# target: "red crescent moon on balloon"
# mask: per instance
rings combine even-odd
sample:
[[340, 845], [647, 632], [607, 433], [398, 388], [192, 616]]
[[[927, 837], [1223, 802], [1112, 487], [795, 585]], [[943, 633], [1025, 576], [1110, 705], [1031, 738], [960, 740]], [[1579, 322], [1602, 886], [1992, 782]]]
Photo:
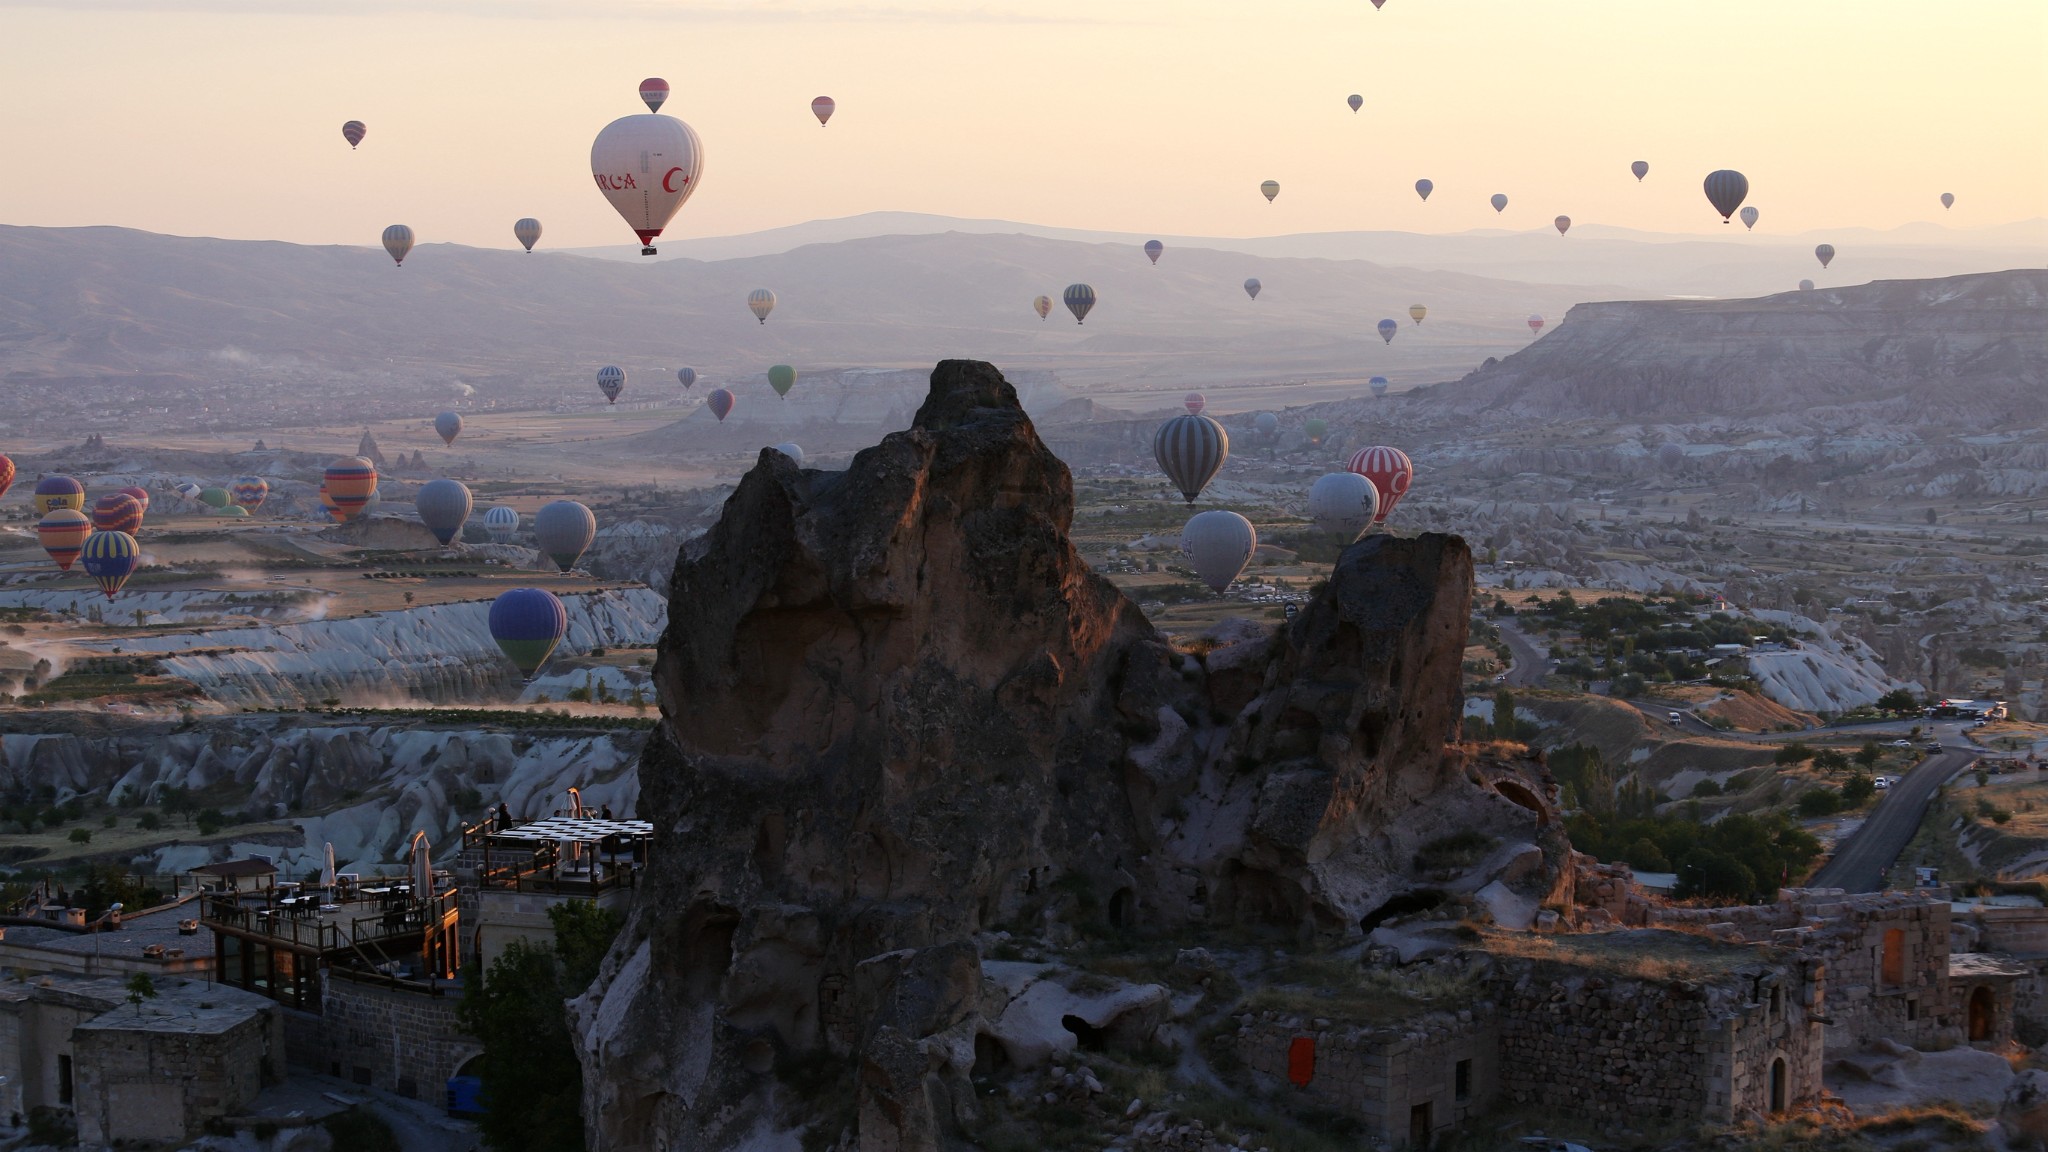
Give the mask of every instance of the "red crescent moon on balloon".
[[674, 193], [678, 190], [670, 185], [670, 179], [678, 173], [684, 171], [679, 167], [673, 167], [664, 174], [662, 181], [662, 187], [665, 193]]

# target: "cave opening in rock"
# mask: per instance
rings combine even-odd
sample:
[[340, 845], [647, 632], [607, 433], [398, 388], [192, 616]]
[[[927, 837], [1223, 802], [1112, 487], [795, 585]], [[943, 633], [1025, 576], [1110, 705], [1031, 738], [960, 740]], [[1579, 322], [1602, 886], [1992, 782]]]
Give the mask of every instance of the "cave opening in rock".
[[1106, 1036], [1104, 1030], [1091, 1026], [1080, 1016], [1072, 1014], [1062, 1015], [1061, 1026], [1077, 1037], [1077, 1047], [1084, 1051], [1098, 1052], [1106, 1050]]
[[1109, 923], [1113, 930], [1124, 931], [1136, 926], [1136, 899], [1132, 890], [1127, 887], [1118, 889], [1111, 897], [1108, 907]]
[[766, 878], [779, 874], [788, 840], [786, 820], [781, 812], [769, 812], [761, 819], [753, 852], [754, 862], [758, 871]]
[[1436, 889], [1419, 889], [1396, 895], [1379, 906], [1360, 920], [1360, 930], [1368, 935], [1381, 925], [1395, 918], [1432, 909], [1444, 903], [1446, 894]]
[[976, 1035], [974, 1051], [975, 1056], [970, 1075], [973, 1080], [992, 1080], [1006, 1078], [1010, 1071], [1011, 1064], [1006, 1051], [998, 1040], [988, 1034]]
[[1494, 789], [1501, 795], [1512, 802], [1533, 812], [1537, 817], [1539, 826], [1547, 827], [1550, 821], [1546, 807], [1531, 790], [1514, 781], [1503, 780], [1494, 782]]

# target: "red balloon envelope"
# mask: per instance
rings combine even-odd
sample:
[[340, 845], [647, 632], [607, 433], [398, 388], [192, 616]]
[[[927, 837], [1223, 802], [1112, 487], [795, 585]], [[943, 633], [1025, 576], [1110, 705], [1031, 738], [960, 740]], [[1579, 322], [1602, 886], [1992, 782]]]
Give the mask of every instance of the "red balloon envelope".
[[13, 481], [15, 474], [15, 467], [11, 459], [4, 455], [0, 455], [0, 496], [4, 496]]
[[642, 81], [639, 88], [639, 95], [647, 105], [651, 113], [658, 112], [670, 93], [670, 86], [664, 79], [651, 77]]
[[[130, 486], [117, 489], [119, 493], [127, 495], [133, 498], [139, 503], [146, 514], [151, 504], [151, 499], [146, 489], [138, 486]], [[5, 490], [1, 487], [0, 492]]]
[[1413, 476], [1413, 466], [1409, 457], [1399, 449], [1383, 446], [1363, 448], [1353, 455], [1347, 465], [1347, 470], [1364, 476], [1373, 483], [1381, 498], [1374, 523], [1384, 523], [1396, 505], [1409, 489]]

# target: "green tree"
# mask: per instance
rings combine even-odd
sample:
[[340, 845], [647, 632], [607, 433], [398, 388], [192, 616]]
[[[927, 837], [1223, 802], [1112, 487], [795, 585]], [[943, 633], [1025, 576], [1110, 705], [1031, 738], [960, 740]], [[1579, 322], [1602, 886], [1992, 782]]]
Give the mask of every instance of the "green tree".
[[1847, 770], [1850, 764], [1849, 756], [1836, 749], [1826, 748], [1817, 751], [1813, 758], [1813, 764], [1816, 769], [1831, 774]]
[[1818, 818], [1833, 814], [1840, 809], [1841, 797], [1836, 790], [1828, 788], [1814, 788], [1803, 792], [1798, 801], [1798, 810], [1801, 816], [1807, 818]]
[[92, 838], [92, 832], [84, 828], [75, 828], [68, 834], [68, 840], [73, 843], [82, 845], [90, 842]]
[[1757, 886], [1755, 874], [1738, 859], [1725, 853], [1710, 850], [1697, 853], [1678, 867], [1674, 895], [1682, 899], [1701, 898], [1747, 900]]
[[1794, 765], [1813, 759], [1816, 754], [1813, 748], [1801, 741], [1792, 741], [1780, 747], [1774, 755], [1774, 763], [1781, 765]]
[[485, 1115], [478, 1121], [486, 1142], [499, 1152], [576, 1152], [585, 1148], [581, 1111], [582, 1075], [568, 1028], [560, 965], [552, 947], [515, 940], [506, 947], [485, 975], [472, 971], [458, 1013], [462, 1026], [484, 1044], [480, 1062]]
[[195, 819], [196, 828], [201, 836], [211, 836], [218, 832], [226, 822], [225, 816], [216, 808], [207, 808], [199, 813]]
[[602, 961], [624, 921], [620, 914], [591, 902], [571, 901], [549, 906], [548, 913], [555, 934], [557, 954], [562, 966], [562, 981], [565, 997], [580, 996], [597, 977]]
[[1875, 702], [1875, 707], [1882, 711], [1897, 715], [1916, 713], [1920, 710], [1920, 704], [1909, 689], [1900, 688], [1886, 693]]
[[1865, 742], [1854, 756], [1856, 763], [1866, 770], [1873, 769], [1882, 758], [1882, 749], [1876, 741], [1872, 740]]
[[157, 997], [158, 993], [150, 976], [142, 971], [132, 974], [126, 983], [127, 998], [134, 1007], [138, 1016], [143, 1002]]
[[1860, 804], [1875, 794], [1875, 783], [1871, 776], [1865, 773], [1858, 773], [1851, 776], [1842, 786], [1841, 797], [1846, 807]]
[[161, 818], [155, 812], [143, 812], [137, 819], [137, 828], [146, 831], [154, 831], [160, 829], [162, 824]]

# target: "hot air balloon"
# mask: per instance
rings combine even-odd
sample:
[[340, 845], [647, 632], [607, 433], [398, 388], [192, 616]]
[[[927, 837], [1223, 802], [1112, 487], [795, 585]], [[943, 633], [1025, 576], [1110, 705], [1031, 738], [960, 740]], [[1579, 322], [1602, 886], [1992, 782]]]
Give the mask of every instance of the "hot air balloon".
[[775, 293], [764, 288], [751, 291], [747, 298], [747, 307], [763, 326], [766, 320], [778, 302]]
[[134, 537], [123, 531], [94, 531], [84, 542], [79, 552], [79, 561], [109, 600], [113, 599], [138, 566], [141, 551]]
[[421, 520], [441, 544], [448, 545], [459, 535], [473, 507], [472, 495], [466, 485], [451, 479], [437, 478], [421, 486], [415, 497], [415, 508]]
[[1277, 433], [1279, 424], [1279, 417], [1274, 412], [1259, 412], [1254, 419], [1254, 430], [1260, 437], [1269, 438]]
[[1204, 415], [1188, 414], [1167, 419], [1156, 431], [1153, 445], [1156, 460], [1166, 475], [1181, 492], [1189, 506], [1220, 469], [1229, 456], [1228, 434], [1217, 421]]
[[1163, 250], [1163, 244], [1155, 239], [1146, 241], [1143, 248], [1151, 263], [1155, 266]]
[[680, 384], [687, 390], [692, 388], [698, 377], [697, 373], [694, 368], [684, 367], [677, 370], [677, 376]]
[[1362, 108], [1363, 100], [1362, 95], [1357, 94], [1353, 94], [1348, 97], [1346, 102], [1352, 111], [1356, 113]]
[[1200, 414], [1206, 406], [1206, 400], [1203, 394], [1199, 392], [1191, 391], [1184, 396], [1183, 404], [1189, 414]]
[[1508, 199], [1506, 195], [1497, 193], [1491, 196], [1490, 201], [1492, 206], [1497, 213], [1503, 212], [1508, 203]]
[[1649, 169], [1648, 162], [1641, 160], [1637, 160], [1631, 163], [1631, 170], [1636, 179], [1640, 182], [1645, 178]]
[[596, 520], [589, 507], [574, 501], [554, 501], [543, 506], [537, 514], [534, 523], [534, 539], [539, 551], [553, 560], [564, 573], [570, 571], [595, 538]]
[[804, 452], [800, 445], [793, 442], [784, 442], [774, 446], [774, 450], [789, 458], [795, 464], [800, 467], [804, 464]]
[[492, 540], [497, 543], [509, 543], [514, 537], [519, 529], [520, 517], [517, 510], [508, 505], [493, 505], [484, 514], [483, 523]]
[[1656, 453], [1657, 462], [1666, 469], [1675, 471], [1685, 463], [1686, 455], [1683, 445], [1673, 442], [1666, 442], [1658, 446]]
[[[151, 505], [151, 499], [147, 490], [138, 486], [128, 486], [116, 490], [123, 494], [128, 495], [136, 500], [146, 515]], [[4, 494], [5, 486], [4, 478], [0, 478], [0, 494]]]
[[1310, 419], [1304, 423], [1303, 429], [1311, 444], [1319, 445], [1327, 434], [1328, 428], [1327, 421], [1320, 419]]
[[1376, 10], [1382, 9], [1386, 0], [1372, 0], [1374, 6]]
[[1413, 322], [1419, 325], [1425, 318], [1427, 314], [1427, 309], [1424, 305], [1418, 304], [1410, 305], [1408, 312]]
[[1378, 510], [1379, 496], [1375, 484], [1363, 475], [1346, 471], [1324, 475], [1314, 482], [1308, 494], [1307, 514], [1320, 531], [1340, 537], [1348, 545], [1371, 526]]
[[1225, 510], [1210, 510], [1195, 515], [1186, 523], [1181, 540], [1181, 552], [1202, 582], [1219, 594], [1241, 573], [1257, 546], [1256, 531], [1249, 521], [1237, 513]]
[[670, 94], [670, 86], [663, 78], [651, 77], [643, 80], [639, 87], [639, 96], [646, 103], [650, 114], [657, 113]]
[[1076, 319], [1078, 324], [1084, 323], [1086, 316], [1095, 305], [1097, 297], [1094, 288], [1084, 283], [1075, 283], [1068, 286], [1063, 293], [1063, 302]]
[[1823, 243], [1816, 246], [1814, 253], [1823, 268], [1827, 268], [1836, 254], [1835, 248], [1831, 244]]
[[84, 486], [71, 477], [59, 474], [50, 474], [39, 479], [33, 492], [32, 501], [35, 512], [45, 515], [55, 509], [64, 508], [82, 512], [85, 500]]
[[733, 408], [735, 399], [733, 393], [726, 389], [720, 388], [714, 390], [708, 395], [706, 404], [720, 423], [723, 421]]
[[253, 511], [260, 508], [267, 498], [269, 487], [267, 480], [259, 476], [250, 475], [238, 478], [230, 487], [231, 504]]
[[1377, 398], [1382, 397], [1390, 390], [1390, 382], [1386, 376], [1374, 376], [1369, 379], [1369, 387], [1372, 393]]
[[1571, 225], [1571, 221], [1569, 217], [1565, 215], [1558, 215], [1554, 221], [1554, 225], [1557, 231], [1562, 235], [1568, 232]]
[[382, 244], [398, 266], [402, 267], [403, 260], [414, 245], [414, 236], [410, 227], [402, 224], [394, 224], [387, 227], [382, 234]]
[[1382, 446], [1363, 448], [1353, 455], [1347, 465], [1347, 471], [1359, 474], [1372, 482], [1379, 495], [1379, 507], [1374, 516], [1374, 523], [1383, 523], [1409, 489], [1413, 476], [1413, 466], [1408, 456], [1398, 449]]
[[513, 227], [515, 237], [529, 254], [542, 235], [542, 225], [537, 219], [529, 217], [517, 220]]
[[1270, 179], [1261, 183], [1260, 188], [1261, 192], [1269, 202], [1274, 201], [1279, 193], [1280, 189], [1278, 182]]
[[117, 492], [98, 497], [93, 503], [90, 517], [95, 530], [127, 533], [132, 535], [141, 528], [144, 513], [141, 505], [130, 496]]
[[359, 145], [366, 135], [367, 129], [363, 122], [356, 120], [348, 120], [342, 127], [342, 134], [353, 150]]
[[1752, 206], [1744, 206], [1738, 214], [1747, 229], [1752, 230], [1760, 215], [1758, 209]]
[[1386, 343], [1390, 344], [1398, 330], [1398, 323], [1390, 318], [1383, 318], [1376, 326], [1378, 332]]
[[1043, 320], [1047, 318], [1052, 307], [1052, 299], [1048, 296], [1042, 295], [1035, 298], [1033, 302], [1033, 309], [1039, 316]]
[[38, 541], [61, 570], [69, 571], [84, 542], [93, 530], [91, 521], [83, 512], [67, 507], [58, 507], [43, 515], [37, 525]]
[[[377, 486], [378, 478], [374, 464], [367, 458], [360, 456], [347, 456], [335, 460], [326, 468], [323, 478], [327, 493], [341, 521], [351, 520], [364, 513]], [[202, 501], [206, 501], [206, 494], [202, 493]]]
[[1421, 199], [1426, 202], [1433, 189], [1433, 181], [1425, 178], [1416, 181], [1414, 187]]
[[232, 496], [226, 488], [217, 486], [203, 489], [199, 494], [197, 498], [202, 505], [219, 511], [233, 505]]
[[1703, 185], [1706, 196], [1711, 205], [1723, 216], [1725, 224], [1746, 198], [1749, 190], [1748, 181], [1742, 173], [1732, 170], [1715, 170], [1705, 178]]
[[0, 497], [4, 497], [5, 493], [11, 486], [16, 472], [15, 465], [6, 455], [0, 453]]
[[1262, 289], [1262, 284], [1260, 280], [1256, 278], [1249, 278], [1244, 281], [1243, 288], [1251, 299], [1255, 300]]
[[341, 522], [347, 518], [342, 511], [336, 504], [324, 480], [318, 488], [318, 500], [324, 512], [329, 519], [337, 523]]
[[1545, 326], [1545, 320], [1541, 315], [1535, 314], [1531, 314], [1527, 319], [1527, 323], [1532, 333], [1540, 333], [1541, 329]]
[[1955, 200], [1953, 193], [1945, 192], [1940, 195], [1940, 201], [1945, 209], [1951, 209]]
[[463, 420], [460, 414], [453, 411], [445, 411], [438, 414], [434, 421], [435, 432], [444, 440], [444, 445], [451, 445], [463, 428]]
[[768, 382], [780, 397], [786, 397], [797, 378], [797, 373], [791, 366], [784, 364], [772, 365], [767, 374]]
[[623, 369], [609, 365], [600, 369], [596, 376], [597, 385], [606, 398], [609, 404], [614, 404], [626, 385], [626, 375]]
[[1802, 291], [1810, 291], [1815, 289], [1815, 282], [1810, 279], [1803, 279], [1798, 282], [1797, 288]]
[[825, 96], [815, 97], [810, 106], [822, 127], [826, 125], [836, 109], [836, 103], [832, 98]]
[[595, 137], [590, 154], [591, 171], [597, 187], [642, 242], [642, 255], [655, 255], [654, 241], [699, 184], [703, 154], [701, 142], [688, 124], [674, 118], [649, 114], [623, 117], [611, 122]]
[[187, 500], [196, 501], [202, 490], [201, 486], [195, 483], [185, 482], [177, 485], [175, 491]]
[[530, 682], [567, 632], [568, 619], [565, 607], [554, 594], [538, 588], [514, 588], [501, 593], [493, 602], [488, 615], [488, 626], [493, 639], [519, 670], [525, 682]]

